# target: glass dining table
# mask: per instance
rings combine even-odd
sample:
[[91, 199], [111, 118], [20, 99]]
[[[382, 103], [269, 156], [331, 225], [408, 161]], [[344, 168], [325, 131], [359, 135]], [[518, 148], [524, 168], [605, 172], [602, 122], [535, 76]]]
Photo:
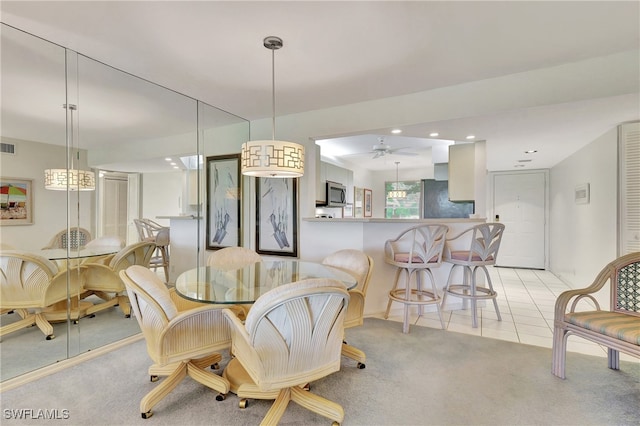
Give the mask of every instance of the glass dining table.
[[[331, 278], [340, 281], [349, 289], [356, 288], [357, 280], [349, 274], [343, 271], [323, 264], [293, 259], [275, 260], [264, 260], [237, 269], [224, 270], [209, 266], [201, 267], [186, 271], [177, 277], [175, 287], [177, 293], [187, 299], [200, 302], [219, 304], [250, 305], [256, 301], [263, 294], [281, 285], [305, 279], [316, 278]], [[251, 378], [235, 357], [229, 361], [222, 374], [230, 383], [230, 391], [236, 394], [240, 384], [253, 382]], [[277, 397], [278, 391], [272, 391], [263, 393], [260, 399], [273, 399]], [[241, 399], [240, 404], [241, 409], [246, 405], [246, 399]]]
[[187, 299], [200, 302], [220, 304], [251, 304], [259, 297], [269, 291], [281, 285], [309, 278], [329, 278], [339, 280], [350, 290], [357, 285], [356, 279], [344, 271], [318, 263], [294, 259], [276, 260], [265, 260], [250, 264], [238, 269], [226, 270], [210, 266], [205, 266], [185, 271], [177, 277], [175, 287], [178, 294]]
[[[55, 249], [43, 249], [38, 252], [39, 255], [48, 259], [55, 263], [60, 272], [75, 268], [79, 274], [82, 268], [78, 268], [82, 263], [95, 261], [117, 253], [121, 247], [113, 246], [95, 246], [93, 247], [82, 247], [79, 249], [53, 248]], [[85, 316], [88, 309], [93, 306], [93, 303], [81, 300], [77, 297], [71, 297], [69, 307], [67, 307], [67, 301], [59, 302], [44, 309], [43, 311], [48, 321], [53, 322], [59, 322], [66, 321], [68, 317], [72, 320], [76, 321]]]

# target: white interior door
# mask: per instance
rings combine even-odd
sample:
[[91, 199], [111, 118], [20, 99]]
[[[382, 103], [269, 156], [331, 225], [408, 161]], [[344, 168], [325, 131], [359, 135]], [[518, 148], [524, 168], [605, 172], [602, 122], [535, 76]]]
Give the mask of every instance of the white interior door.
[[496, 265], [500, 266], [545, 269], [546, 239], [546, 192], [547, 172], [543, 171], [531, 171], [533, 172], [493, 174], [493, 213], [505, 227]]
[[102, 199], [100, 203], [101, 209], [101, 235], [113, 236], [117, 236], [126, 242], [127, 226], [127, 185], [126, 176], [124, 179], [117, 175], [107, 174], [104, 178], [104, 182], [102, 194]]

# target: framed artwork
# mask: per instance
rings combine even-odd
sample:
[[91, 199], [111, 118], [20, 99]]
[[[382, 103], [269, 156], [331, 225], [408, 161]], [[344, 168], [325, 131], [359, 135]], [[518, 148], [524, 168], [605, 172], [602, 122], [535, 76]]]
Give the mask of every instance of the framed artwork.
[[363, 209], [364, 189], [362, 188], [354, 187], [354, 205], [353, 216], [357, 218], [362, 217], [363, 217]]
[[371, 217], [372, 215], [372, 190], [368, 189], [364, 189], [364, 199], [363, 203], [364, 205], [363, 209], [364, 217]]
[[257, 186], [256, 191], [256, 251], [260, 254], [298, 257], [297, 215], [297, 178], [264, 178], [260, 177], [256, 181]]
[[232, 155], [212, 156], [206, 158], [206, 188], [207, 194], [206, 237], [206, 248], [211, 251], [226, 247], [235, 247], [240, 245], [241, 239], [241, 189], [240, 154], [230, 154]]
[[33, 218], [33, 179], [28, 179], [0, 177], [0, 225], [30, 225], [34, 223]]
[[353, 203], [346, 203], [344, 207], [343, 208], [343, 217], [353, 217]]

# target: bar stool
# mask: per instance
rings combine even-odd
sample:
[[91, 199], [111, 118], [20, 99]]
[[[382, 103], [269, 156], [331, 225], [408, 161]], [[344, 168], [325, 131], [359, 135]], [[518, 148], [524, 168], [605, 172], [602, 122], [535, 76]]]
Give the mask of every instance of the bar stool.
[[[388, 316], [393, 301], [404, 304], [404, 312], [403, 333], [409, 333], [409, 308], [414, 305], [418, 306], [418, 315], [423, 316], [423, 306], [435, 304], [443, 330], [445, 326], [441, 313], [440, 298], [431, 269], [441, 266], [444, 245], [448, 227], [444, 225], [431, 224], [415, 226], [404, 231], [397, 238], [385, 241], [385, 262], [397, 267], [393, 288], [389, 293], [389, 299], [385, 315], [385, 320]], [[431, 282], [432, 290], [423, 289], [421, 274], [427, 276]], [[402, 274], [406, 277], [404, 288], [397, 288]], [[412, 285], [412, 279], [415, 273], [415, 289]]]
[[[488, 223], [477, 225], [447, 240], [444, 252], [444, 261], [453, 265], [449, 275], [442, 299], [442, 306], [444, 307], [447, 295], [459, 297], [465, 301], [470, 299], [472, 308], [472, 327], [477, 328], [477, 300], [492, 299], [498, 320], [502, 321], [496, 299], [498, 294], [493, 288], [490, 276], [486, 266], [495, 264], [501, 240], [505, 226], [500, 223]], [[453, 250], [454, 240], [470, 235], [471, 239], [466, 249], [460, 250]], [[463, 284], [452, 284], [454, 270], [459, 266], [463, 268]], [[487, 287], [477, 285], [476, 273], [478, 268], [484, 272], [487, 280]]]

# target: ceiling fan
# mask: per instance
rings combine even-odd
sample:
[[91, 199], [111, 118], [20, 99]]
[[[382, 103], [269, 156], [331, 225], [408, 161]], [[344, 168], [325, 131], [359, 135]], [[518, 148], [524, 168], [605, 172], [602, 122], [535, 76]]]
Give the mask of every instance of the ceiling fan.
[[384, 143], [383, 137], [379, 137], [379, 144], [373, 145], [372, 150], [368, 153], [374, 154], [372, 158], [374, 159], [385, 156], [385, 155], [390, 154], [402, 155], [413, 156], [418, 155], [418, 153], [412, 152], [406, 152], [400, 151], [409, 148], [407, 147], [397, 148], [393, 148], [389, 145]]

